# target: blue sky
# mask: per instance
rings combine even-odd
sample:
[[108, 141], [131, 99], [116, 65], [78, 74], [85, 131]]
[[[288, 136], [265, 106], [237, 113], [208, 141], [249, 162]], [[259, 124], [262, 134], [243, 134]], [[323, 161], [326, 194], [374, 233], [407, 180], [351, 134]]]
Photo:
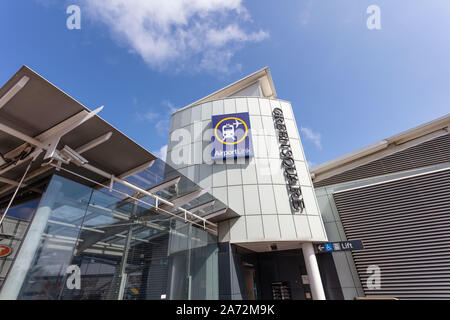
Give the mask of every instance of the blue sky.
[[[171, 110], [182, 107], [265, 66], [270, 67], [279, 98], [292, 102], [307, 158], [311, 163], [319, 164], [450, 112], [450, 2], [446, 0], [324, 0], [320, 1], [306, 0], [275, 1], [263, 0], [107, 0], [101, 1], [73, 0], [67, 1], [47, 0], [0, 1], [0, 28], [2, 36], [0, 55], [0, 82], [2, 86], [24, 63], [91, 109], [106, 105], [100, 116], [146, 148], [155, 152], [167, 144], [168, 126]], [[68, 30], [66, 26], [66, 8], [72, 4], [79, 5], [82, 13], [81, 30]], [[368, 30], [366, 8], [373, 3], [381, 8], [381, 30]]]

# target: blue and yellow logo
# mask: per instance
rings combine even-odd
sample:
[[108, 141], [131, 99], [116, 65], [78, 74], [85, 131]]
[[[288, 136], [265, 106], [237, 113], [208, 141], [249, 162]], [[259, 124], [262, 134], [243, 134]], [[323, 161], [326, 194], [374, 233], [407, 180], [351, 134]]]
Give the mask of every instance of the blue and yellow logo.
[[[224, 144], [231, 145], [239, 144], [241, 142], [247, 137], [248, 133], [248, 125], [242, 119], [235, 117], [228, 117], [219, 121], [214, 129], [214, 133], [217, 140]], [[239, 134], [239, 129], [242, 124], [243, 130], [243, 134]], [[243, 137], [237, 137], [241, 135]]]
[[213, 134], [212, 139], [213, 146], [212, 155], [212, 159], [223, 159], [230, 158], [249, 157], [253, 156], [253, 147], [250, 132], [251, 130], [249, 117], [249, 113], [238, 113], [234, 114], [212, 116], [212, 123]]

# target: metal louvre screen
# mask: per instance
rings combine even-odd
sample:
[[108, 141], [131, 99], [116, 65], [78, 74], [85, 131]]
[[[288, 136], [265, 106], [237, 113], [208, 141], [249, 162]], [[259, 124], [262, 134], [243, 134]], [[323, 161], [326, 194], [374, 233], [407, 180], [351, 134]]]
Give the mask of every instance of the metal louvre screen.
[[443, 163], [450, 162], [450, 133], [444, 135], [385, 157], [360, 166], [320, 181], [314, 183], [315, 188], [344, 182], [357, 180], [402, 171]]
[[[348, 240], [363, 239], [365, 250], [352, 252], [353, 257], [361, 283], [367, 296], [388, 296], [403, 299], [450, 299], [450, 170], [433, 173], [342, 192], [334, 193], [334, 199]], [[380, 288], [370, 290], [367, 286], [367, 278], [373, 274], [367, 272], [367, 268], [372, 265], [377, 265], [381, 272]]]

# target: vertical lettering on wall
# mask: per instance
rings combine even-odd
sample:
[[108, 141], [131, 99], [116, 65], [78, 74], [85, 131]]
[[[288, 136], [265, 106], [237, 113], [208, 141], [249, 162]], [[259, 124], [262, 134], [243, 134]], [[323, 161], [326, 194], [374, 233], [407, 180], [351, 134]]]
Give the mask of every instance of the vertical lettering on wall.
[[302, 212], [305, 207], [300, 187], [298, 183], [298, 177], [289, 138], [284, 118], [283, 111], [279, 108], [275, 108], [272, 113], [279, 143], [280, 155], [287, 185], [291, 206], [294, 212]]

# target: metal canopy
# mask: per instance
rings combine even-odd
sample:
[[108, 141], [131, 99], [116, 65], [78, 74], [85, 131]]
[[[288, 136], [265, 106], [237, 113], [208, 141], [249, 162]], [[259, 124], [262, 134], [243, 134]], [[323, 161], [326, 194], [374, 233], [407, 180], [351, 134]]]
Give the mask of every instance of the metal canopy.
[[[0, 101], [0, 120], [1, 124], [8, 126], [30, 137], [38, 137], [44, 133], [67, 120], [75, 117], [82, 112], [87, 114], [91, 111], [27, 67], [23, 66], [0, 90], [0, 97], [11, 96], [7, 102]], [[75, 150], [104, 135], [110, 134], [109, 139], [99, 144], [93, 148], [83, 153], [83, 157], [88, 158], [90, 164], [102, 170], [110, 173], [118, 177], [125, 173], [156, 159], [156, 157], [123, 134], [98, 116], [94, 116], [63, 136], [58, 145], [58, 150], [66, 145]], [[0, 131], [0, 153], [4, 156], [25, 143], [23, 141], [4, 132]], [[15, 181], [19, 180], [24, 171], [19, 168], [1, 174], [2, 177]], [[28, 78], [25, 85], [17, 90], [18, 84]], [[37, 161], [31, 170], [32, 171], [38, 168], [41, 161]], [[6, 184], [0, 181], [0, 188]], [[41, 154], [38, 160], [44, 158]]]
[[[217, 227], [216, 224], [190, 211], [191, 207], [196, 209], [203, 204], [211, 203], [199, 211], [206, 215], [213, 211], [218, 212], [223, 209], [223, 214], [219, 217], [215, 215], [212, 220], [216, 222], [239, 215], [186, 178], [164, 163], [164, 175], [158, 183], [154, 184], [142, 177], [151, 174], [150, 169], [157, 160], [155, 169], [161, 169], [163, 162], [96, 115], [103, 107], [91, 111], [24, 65], [0, 90], [0, 196], [4, 196], [34, 180], [41, 179], [57, 170], [71, 173], [73, 180], [98, 188], [109, 184], [109, 190], [113, 192], [113, 186], [117, 183], [133, 191], [127, 197], [140, 201], [138, 198], [149, 197], [154, 199], [156, 210], [178, 218], [183, 215], [185, 221], [198, 222], [205, 228], [209, 226]], [[175, 183], [177, 195], [169, 199], [164, 198], [154, 193], [173, 186]], [[137, 178], [149, 185], [138, 185], [129, 182]], [[178, 183], [184, 187], [178, 195]]]

